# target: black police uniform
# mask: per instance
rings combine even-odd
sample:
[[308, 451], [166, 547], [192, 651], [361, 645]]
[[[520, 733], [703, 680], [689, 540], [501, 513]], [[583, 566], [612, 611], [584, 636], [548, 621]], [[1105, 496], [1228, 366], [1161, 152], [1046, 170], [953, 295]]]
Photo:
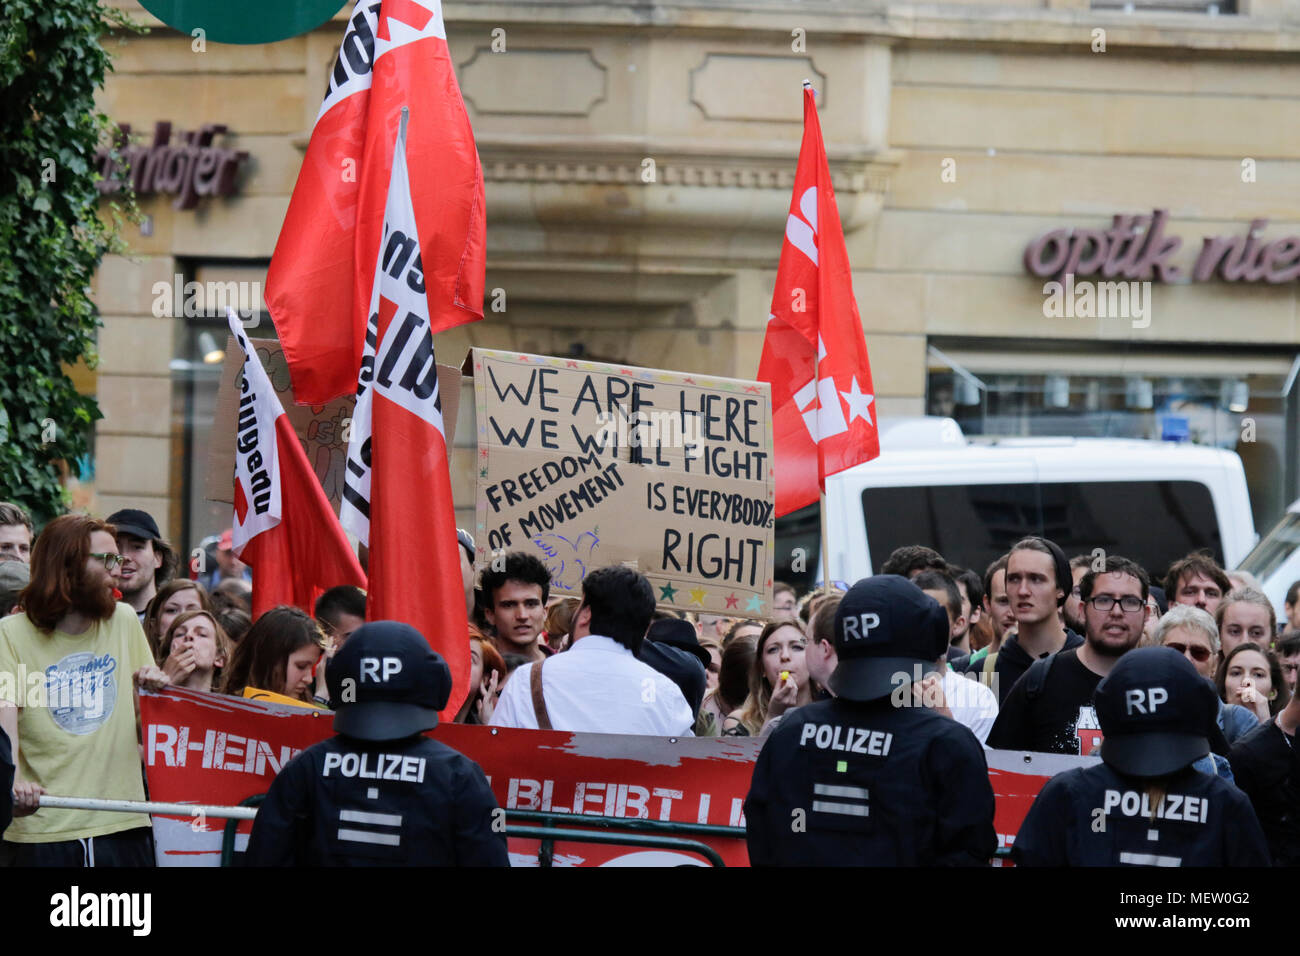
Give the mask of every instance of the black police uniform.
[[417, 735], [399, 741], [369, 742], [339, 735], [306, 749], [282, 768], [256, 817], [245, 865], [378, 866], [427, 865], [494, 866], [507, 864], [504, 834], [492, 830], [497, 804], [480, 768], [471, 760], [437, 741]]
[[886, 574], [858, 582], [843, 598], [836, 615], [835, 638], [839, 662], [828, 683], [837, 698], [801, 707], [786, 714], [760, 751], [745, 806], [748, 847], [751, 865], [986, 865], [998, 846], [993, 825], [994, 798], [981, 745], [967, 727], [913, 702], [910, 684], [917, 672], [933, 671], [948, 642], [947, 616], [937, 603], [905, 578]]
[[1183, 656], [1169, 648], [1151, 647], [1127, 652], [1097, 689], [1095, 704], [1103, 736], [1101, 748], [1102, 765], [1065, 771], [1046, 782], [1015, 838], [1011, 858], [1025, 866], [1267, 866], [1269, 855], [1262, 830], [1246, 795], [1220, 777], [1197, 771], [1190, 765], [1209, 751], [1208, 731], [1214, 724], [1218, 710], [1216, 694]]
[[969, 729], [949, 718], [919, 706], [896, 707], [887, 699], [864, 703], [836, 699], [804, 706], [787, 714], [770, 736], [758, 758], [745, 808], [750, 865], [986, 865], [998, 847], [993, 826], [994, 798], [981, 745]]
[[329, 664], [326, 678], [337, 710], [334, 726], [339, 735], [304, 750], [279, 772], [257, 814], [244, 863], [253, 866], [431, 865], [508, 866], [502, 815], [481, 769], [464, 755], [419, 733], [436, 725], [438, 710], [447, 704], [451, 683], [448, 667], [414, 628], [393, 622], [373, 622], [359, 628]]

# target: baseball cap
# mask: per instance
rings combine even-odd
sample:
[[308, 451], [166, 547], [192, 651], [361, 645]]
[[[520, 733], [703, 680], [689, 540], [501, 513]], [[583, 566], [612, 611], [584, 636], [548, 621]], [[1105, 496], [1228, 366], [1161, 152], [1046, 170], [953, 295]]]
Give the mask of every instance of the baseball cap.
[[1100, 753], [1102, 760], [1121, 772], [1140, 777], [1160, 776], [1186, 767], [1210, 751], [1208, 736], [1218, 714], [1218, 700], [1214, 689], [1182, 654], [1168, 647], [1148, 647], [1131, 650], [1119, 659], [1109, 675], [1097, 687], [1094, 704], [1103, 735]]
[[897, 575], [877, 575], [855, 583], [842, 598], [835, 615], [834, 640], [839, 663], [829, 679], [830, 690], [837, 696], [848, 700], [869, 701], [888, 696], [899, 686], [914, 679], [919, 665], [920, 674], [940, 671], [935, 661], [946, 652], [950, 632], [947, 612], [932, 598], [907, 579]]
[[711, 657], [707, 650], [699, 644], [695, 626], [688, 621], [676, 618], [665, 618], [652, 621], [645, 637], [646, 640], [668, 645], [684, 651], [698, 658], [703, 665], [707, 669], [711, 662]]
[[106, 519], [107, 523], [114, 526], [119, 534], [125, 534], [147, 540], [161, 540], [161, 535], [155, 519], [148, 513], [142, 510], [134, 509], [122, 509], [112, 514]]
[[448, 703], [452, 682], [449, 667], [415, 628], [401, 622], [377, 621], [361, 625], [328, 663], [326, 672], [329, 694], [335, 708], [334, 729], [338, 733], [364, 740], [380, 741], [405, 738], [437, 726], [439, 711]]

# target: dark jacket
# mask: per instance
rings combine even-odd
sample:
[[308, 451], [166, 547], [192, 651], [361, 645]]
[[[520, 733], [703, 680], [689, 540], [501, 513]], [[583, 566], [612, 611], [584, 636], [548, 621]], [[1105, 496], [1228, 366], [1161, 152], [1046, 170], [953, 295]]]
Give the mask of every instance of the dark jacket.
[[1300, 761], [1294, 751], [1295, 740], [1287, 737], [1274, 721], [1269, 720], [1238, 739], [1231, 749], [1229, 758], [1237, 785], [1249, 798], [1265, 834], [1274, 865], [1285, 866], [1300, 866]]
[[479, 765], [444, 744], [423, 736], [376, 743], [336, 736], [308, 748], [287, 763], [274, 780], [255, 821], [244, 862], [250, 866], [508, 866], [503, 817]]
[[993, 822], [994, 798], [982, 747], [968, 728], [921, 706], [896, 707], [887, 699], [864, 704], [837, 699], [810, 704], [788, 712], [772, 732], [759, 755], [744, 808], [751, 865], [851, 865], [888, 866], [986, 865], [998, 847]]
[[[999, 707], [1005, 700], [1013, 686], [1034, 662], [1035, 658], [1031, 657], [1020, 644], [1017, 636], [1011, 636], [1001, 645], [994, 668], [998, 678], [997, 690], [999, 698]], [[1066, 650], [1083, 645], [1084, 639], [1079, 635], [1067, 628], [1065, 642], [1061, 650]]]
[[1165, 796], [1153, 807], [1142, 780], [1125, 776], [1105, 764], [1063, 771], [1046, 782], [1021, 826], [1012, 849], [1012, 858], [1021, 866], [1267, 866], [1268, 852], [1263, 833], [1247, 798], [1229, 782], [1187, 767], [1167, 780]]
[[685, 650], [660, 642], [645, 640], [642, 644], [639, 660], [669, 678], [678, 686], [691, 709], [693, 719], [698, 719], [699, 711], [707, 685], [707, 676], [704, 667], [699, 658]]

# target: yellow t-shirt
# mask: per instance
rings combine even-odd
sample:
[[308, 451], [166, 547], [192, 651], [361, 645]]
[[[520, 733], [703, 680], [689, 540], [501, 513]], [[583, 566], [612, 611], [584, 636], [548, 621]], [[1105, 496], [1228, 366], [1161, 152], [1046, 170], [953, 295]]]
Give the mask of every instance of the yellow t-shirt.
[[[81, 635], [39, 631], [25, 614], [14, 614], [0, 620], [0, 698], [21, 707], [18, 714], [19, 777], [39, 784], [52, 795], [141, 800], [145, 798], [135, 721], [133, 675], [138, 669], [155, 663], [135, 612], [128, 604], [119, 603], [110, 620], [98, 622]], [[17, 843], [45, 843], [87, 838], [150, 825], [148, 815], [48, 808], [14, 819], [3, 837]]]

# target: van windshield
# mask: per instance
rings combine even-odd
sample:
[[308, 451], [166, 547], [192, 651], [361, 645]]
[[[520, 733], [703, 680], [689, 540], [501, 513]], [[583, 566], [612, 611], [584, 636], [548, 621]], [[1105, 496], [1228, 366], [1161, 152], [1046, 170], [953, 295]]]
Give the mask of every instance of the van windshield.
[[1022, 536], [1043, 535], [1059, 544], [1068, 556], [1100, 549], [1138, 561], [1153, 577], [1162, 576], [1172, 562], [1194, 550], [1207, 549], [1222, 563], [1222, 542], [1209, 488], [1195, 481], [1122, 481], [869, 488], [862, 493], [862, 502], [872, 567], [876, 570], [896, 547], [918, 543], [935, 549], [949, 561], [980, 573]]
[[1262, 581], [1266, 581], [1300, 545], [1300, 513], [1288, 512], [1242, 561], [1238, 568], [1249, 572]]

